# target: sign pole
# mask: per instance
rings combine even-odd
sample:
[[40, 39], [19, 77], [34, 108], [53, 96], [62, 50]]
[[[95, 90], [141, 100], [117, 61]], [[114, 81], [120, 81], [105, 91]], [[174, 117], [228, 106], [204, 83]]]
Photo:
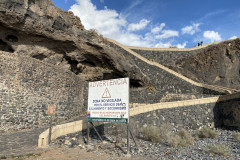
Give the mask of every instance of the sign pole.
[[48, 143], [50, 144], [51, 143], [51, 139], [52, 125], [52, 116], [54, 116], [55, 112], [55, 105], [51, 105], [53, 106], [48, 106], [48, 114], [50, 117], [50, 122], [49, 126], [50, 124], [49, 128], [49, 132]]
[[[128, 116], [127, 129], [127, 156], [131, 155], [130, 154], [130, 147], [129, 142], [130, 144], [129, 139], [129, 123], [130, 119], [129, 114], [129, 103], [128, 105]], [[128, 86], [128, 102], [130, 103], [129, 97], [129, 93], [130, 91], [129, 92], [130, 83], [129, 81]]]
[[97, 134], [100, 140], [103, 141], [100, 135], [94, 125], [93, 122], [90, 122], [90, 123]]
[[52, 125], [52, 115], [50, 115], [50, 121], [49, 132], [48, 143], [50, 144], [51, 143], [51, 139]]
[[87, 120], [87, 146], [89, 143], [89, 122]]
[[129, 142], [129, 123], [127, 123], [127, 154], [128, 156], [130, 152], [129, 149], [130, 151]]

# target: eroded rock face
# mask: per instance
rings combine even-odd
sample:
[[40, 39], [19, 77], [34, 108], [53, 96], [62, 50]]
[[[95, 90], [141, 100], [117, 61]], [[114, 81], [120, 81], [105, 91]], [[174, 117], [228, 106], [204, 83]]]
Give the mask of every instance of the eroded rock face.
[[129, 76], [131, 80], [140, 85], [144, 85], [143, 79], [144, 76], [135, 64], [126, 59], [122, 54], [117, 52], [116, 50], [105, 43], [105, 39], [92, 30], [90, 31], [85, 30], [78, 17], [74, 16], [72, 12], [64, 11], [54, 6], [52, 0], [0, 0], [0, 50], [17, 53], [20, 55], [26, 55], [46, 62], [51, 64], [63, 66], [63, 69], [70, 70], [80, 77], [85, 80], [97, 80], [113, 78], [117, 78]]
[[177, 61], [173, 64], [168, 66], [180, 73], [190, 78], [207, 84], [211, 84], [233, 88], [240, 89], [240, 39], [234, 39], [236, 40], [231, 40], [223, 42], [219, 44], [211, 46], [199, 51], [199, 53], [191, 57], [188, 57]]

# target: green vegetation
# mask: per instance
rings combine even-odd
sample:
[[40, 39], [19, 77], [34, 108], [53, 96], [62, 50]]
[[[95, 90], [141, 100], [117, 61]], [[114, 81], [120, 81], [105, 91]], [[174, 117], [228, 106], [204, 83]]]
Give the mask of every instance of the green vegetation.
[[203, 127], [205, 128], [202, 128], [195, 133], [195, 137], [196, 139], [203, 138], [212, 138], [213, 139], [218, 138], [219, 134], [220, 133], [215, 130], [208, 127]]
[[153, 92], [156, 93], [157, 91], [157, 89], [153, 86], [148, 86], [148, 89]]
[[32, 153], [30, 153], [25, 156], [29, 157], [34, 156], [34, 154]]
[[[34, 157], [38, 157], [42, 155], [42, 153], [35, 153], [37, 154], [33, 153], [29, 153], [25, 155], [19, 155], [15, 156], [17, 155], [13, 155], [12, 154], [11, 159], [16, 160], [23, 160], [27, 158]], [[7, 159], [7, 157], [3, 156], [4, 157], [0, 157], [0, 160], [3, 159]]]
[[194, 139], [190, 133], [187, 130], [183, 129], [177, 132], [172, 132], [173, 129], [171, 125], [168, 124], [164, 124], [159, 127], [150, 125], [146, 127], [141, 129], [140, 131], [143, 135], [145, 139], [155, 143], [160, 143], [167, 144], [172, 147], [185, 147], [193, 144], [194, 140]]
[[5, 156], [1, 156], [0, 159], [7, 159], [7, 157]]
[[233, 133], [233, 138], [240, 143], [240, 133]]
[[222, 156], [229, 156], [231, 152], [229, 147], [223, 144], [214, 144], [216, 145], [211, 144], [209, 145], [207, 145], [205, 149], [206, 152], [219, 155]]

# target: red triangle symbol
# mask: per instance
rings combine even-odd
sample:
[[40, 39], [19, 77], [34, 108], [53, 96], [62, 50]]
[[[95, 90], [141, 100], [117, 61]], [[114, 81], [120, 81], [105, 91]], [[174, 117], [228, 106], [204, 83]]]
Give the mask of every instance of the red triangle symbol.
[[111, 96], [108, 89], [106, 88], [102, 96], [102, 98], [111, 98]]

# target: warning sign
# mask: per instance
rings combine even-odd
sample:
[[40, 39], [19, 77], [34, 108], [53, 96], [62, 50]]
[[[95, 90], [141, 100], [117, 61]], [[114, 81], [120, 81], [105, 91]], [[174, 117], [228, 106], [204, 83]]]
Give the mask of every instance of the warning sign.
[[102, 98], [111, 98], [111, 96], [107, 88], [106, 88], [102, 96]]
[[54, 105], [52, 106], [48, 106], [48, 115], [54, 115], [55, 113], [55, 106]]
[[129, 115], [129, 78], [122, 78], [118, 79], [114, 79], [101, 81], [92, 82], [89, 82], [88, 103], [88, 121], [106, 122], [127, 123], [128, 123]]

